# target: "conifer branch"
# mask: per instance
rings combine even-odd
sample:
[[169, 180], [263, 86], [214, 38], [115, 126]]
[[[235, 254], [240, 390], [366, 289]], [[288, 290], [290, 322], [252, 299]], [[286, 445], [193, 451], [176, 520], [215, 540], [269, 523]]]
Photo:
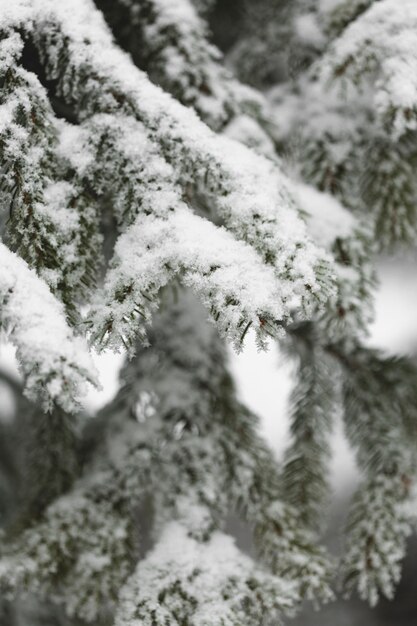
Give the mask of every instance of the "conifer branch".
[[291, 443], [285, 453], [283, 478], [285, 499], [296, 508], [301, 522], [314, 531], [320, 530], [323, 522], [322, 518], [326, 503], [329, 497], [328, 466], [331, 454], [329, 440], [332, 429], [332, 424], [337, 408], [337, 393], [339, 373], [333, 360], [328, 357], [325, 352], [314, 347], [308, 354], [301, 354], [296, 385], [292, 394]]
[[78, 406], [77, 399], [86, 392], [86, 382], [95, 383], [95, 369], [89, 356], [85, 342], [79, 337], [74, 336], [67, 324], [63, 306], [51, 293], [46, 284], [20, 259], [4, 245], [0, 243], [0, 296], [1, 306], [0, 313], [1, 327], [10, 333], [10, 337], [17, 348], [17, 354], [26, 384], [26, 393], [31, 398], [40, 397], [45, 408], [50, 410], [55, 402], [69, 412]]

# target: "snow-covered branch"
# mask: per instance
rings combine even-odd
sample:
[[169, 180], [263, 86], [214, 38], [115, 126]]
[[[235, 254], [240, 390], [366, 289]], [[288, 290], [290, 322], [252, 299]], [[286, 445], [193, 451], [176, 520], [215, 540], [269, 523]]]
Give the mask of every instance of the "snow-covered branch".
[[78, 406], [76, 401], [86, 390], [86, 382], [95, 382], [95, 369], [88, 353], [86, 344], [82, 338], [74, 336], [68, 326], [62, 304], [56, 300], [46, 285], [27, 264], [0, 242], [0, 317], [1, 325], [10, 335], [12, 342], [17, 346], [17, 354], [23, 374], [26, 380], [26, 392], [32, 398], [40, 396], [46, 408], [50, 408], [55, 402], [67, 410], [73, 410]]
[[118, 0], [114, 2], [100, 0], [97, 5], [102, 8], [110, 25], [120, 33], [118, 21], [122, 19], [129, 24], [129, 36], [126, 35], [126, 24], [122, 42], [132, 55], [138, 66], [147, 71], [153, 81], [162, 87], [182, 103], [195, 109], [203, 121], [216, 130], [220, 129], [234, 116], [243, 112], [252, 113], [255, 118], [263, 113], [266, 103], [259, 93], [239, 83], [221, 62], [221, 52], [208, 41], [208, 29], [203, 19], [199, 16], [190, 0]]
[[405, 0], [399, 4], [394, 0], [383, 0], [375, 3], [346, 29], [329, 50], [325, 67], [330, 77], [351, 81], [359, 86], [368, 78], [374, 85], [374, 106], [381, 119], [393, 129], [395, 135], [399, 136], [409, 129], [415, 130], [417, 126], [417, 81], [415, 74], [417, 36], [416, 32], [417, 16], [417, 7], [414, 0]]
[[281, 624], [281, 611], [287, 612], [293, 607], [296, 597], [294, 586], [279, 577], [273, 576], [254, 564], [252, 560], [237, 549], [232, 538], [220, 532], [215, 532], [208, 542], [199, 542], [192, 538], [180, 524], [173, 522], [167, 525], [153, 551], [140, 563], [122, 591], [120, 603], [115, 622], [116, 626], [130, 626], [136, 619], [145, 625], [163, 626], [168, 623], [179, 624], [185, 620], [190, 620], [197, 626], [216, 626], [220, 623], [226, 626], [249, 626], [257, 616], [270, 615], [276, 624]]

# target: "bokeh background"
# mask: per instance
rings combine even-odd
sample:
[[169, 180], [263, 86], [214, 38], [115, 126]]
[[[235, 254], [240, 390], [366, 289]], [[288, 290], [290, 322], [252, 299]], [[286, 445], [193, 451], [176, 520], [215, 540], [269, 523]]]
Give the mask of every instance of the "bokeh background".
[[[260, 416], [262, 432], [279, 460], [288, 440], [288, 404], [293, 382], [292, 377], [293, 365], [286, 360], [275, 344], [271, 344], [268, 351], [259, 353], [253, 341], [249, 341], [244, 351], [238, 355], [230, 353], [230, 361], [241, 399]], [[405, 354], [417, 359], [417, 256], [409, 255], [380, 259], [378, 263], [379, 286], [376, 296], [376, 318], [370, 330], [369, 344], [392, 354]], [[316, 613], [310, 605], [292, 622], [296, 626], [417, 626], [417, 537], [410, 540], [401, 583], [393, 601], [382, 601], [372, 610], [359, 600], [353, 599], [346, 601], [341, 598]], [[340, 422], [333, 432], [333, 458], [331, 471], [333, 493], [331, 503], [326, 514], [328, 520], [325, 541], [335, 555], [341, 552], [343, 545], [343, 532], [349, 500], [359, 478], [353, 455], [344, 438]], [[115, 395], [117, 388], [117, 376], [123, 359], [122, 355], [106, 354], [94, 357], [100, 371], [103, 389], [99, 391], [91, 390], [85, 404], [86, 412], [91, 416]], [[0, 339], [0, 371], [19, 382], [19, 374], [13, 348], [3, 335]], [[13, 419], [15, 409], [10, 388], [0, 379], [0, 421], [6, 423]], [[233, 518], [229, 528], [243, 549], [252, 552], [249, 530]]]

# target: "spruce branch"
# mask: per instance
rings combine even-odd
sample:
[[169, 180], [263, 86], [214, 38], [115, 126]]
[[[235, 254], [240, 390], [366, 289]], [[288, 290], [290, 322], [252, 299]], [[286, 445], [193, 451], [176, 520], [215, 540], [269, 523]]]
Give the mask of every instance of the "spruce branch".
[[339, 400], [337, 392], [339, 373], [333, 360], [321, 348], [315, 347], [306, 354], [300, 355], [300, 362], [297, 375], [297, 381], [292, 395], [291, 442], [285, 453], [283, 476], [285, 500], [296, 508], [301, 523], [312, 530], [320, 530], [323, 522], [322, 515], [329, 496], [328, 467], [331, 452], [329, 440], [332, 430], [332, 424]]
[[86, 392], [86, 382], [96, 384], [95, 369], [88, 353], [86, 344], [80, 337], [76, 337], [67, 325], [63, 306], [52, 294], [46, 285], [26, 263], [4, 245], [0, 243], [0, 292], [1, 310], [0, 315], [1, 327], [10, 333], [10, 337], [17, 347], [17, 355], [25, 379], [27, 395], [31, 398], [40, 397], [45, 409], [51, 409], [55, 402], [65, 410], [72, 411], [78, 406], [77, 399]]
[[34, 73], [28, 71], [18, 63], [25, 43], [19, 33], [4, 30], [2, 42], [2, 92], [0, 102], [2, 114], [2, 126], [0, 130], [0, 157], [2, 161], [2, 189], [4, 196], [2, 203], [9, 216], [6, 226], [6, 239], [11, 248], [45, 279], [52, 291], [66, 304], [68, 314], [74, 321], [77, 317], [75, 301], [84, 297], [94, 283], [96, 266], [95, 257], [90, 253], [93, 246], [96, 250], [99, 240], [96, 214], [75, 181], [68, 182], [68, 166], [59, 155], [59, 135], [65, 122], [58, 123], [53, 112], [45, 90]]
[[409, 385], [414, 391], [416, 375], [415, 367], [410, 380], [397, 378], [398, 373], [404, 373], [404, 365], [397, 371], [395, 359], [383, 359], [371, 351], [360, 349], [354, 355], [355, 367], [349, 369], [345, 384], [345, 421], [347, 434], [356, 450], [358, 463], [366, 477], [355, 496], [348, 525], [347, 546], [342, 564], [345, 588], [349, 593], [355, 588], [360, 596], [374, 606], [381, 595], [392, 598], [401, 573], [401, 562], [405, 553], [406, 538], [411, 534], [412, 521], [405, 505], [411, 495], [410, 488], [415, 472], [415, 444], [407, 436], [409, 416], [402, 409], [401, 387]]
[[215, 130], [221, 130], [234, 116], [247, 113], [262, 119], [266, 114], [266, 102], [259, 93], [239, 83], [221, 62], [221, 53], [209, 41], [209, 35], [206, 23], [197, 13], [190, 0], [170, 1], [149, 0], [139, 2], [135, 0], [118, 0], [114, 3], [107, 0], [98, 0], [97, 5], [103, 12], [117, 39], [125, 49], [131, 53], [136, 65], [148, 73], [153, 82], [161, 86], [183, 104], [194, 108], [203, 121]]

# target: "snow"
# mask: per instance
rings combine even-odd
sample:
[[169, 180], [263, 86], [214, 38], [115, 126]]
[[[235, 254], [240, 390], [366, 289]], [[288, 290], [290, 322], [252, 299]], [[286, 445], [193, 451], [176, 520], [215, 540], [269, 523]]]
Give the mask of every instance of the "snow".
[[[320, 150], [324, 150], [330, 167], [336, 169], [351, 164], [356, 157], [354, 150], [362, 139], [363, 129], [369, 127], [369, 108], [372, 101], [371, 96], [365, 88], [360, 94], [352, 88], [342, 95], [337, 85], [317, 80], [311, 80], [301, 77], [296, 86], [291, 88], [286, 84], [272, 89], [269, 95], [274, 115], [273, 134], [277, 141], [288, 145], [289, 157], [289, 166], [294, 168], [296, 178], [300, 177], [300, 168], [304, 176], [311, 171], [313, 176], [324, 167], [323, 158], [318, 164], [313, 160], [319, 158]], [[309, 182], [313, 182], [310, 175]]]
[[149, 0], [143, 8], [131, 0], [121, 0], [122, 4], [129, 8], [132, 21], [140, 32], [140, 45], [146, 47], [148, 60], [148, 71], [155, 82], [171, 93], [183, 103], [194, 108], [202, 119], [213, 129], [218, 130], [235, 114], [247, 109], [263, 108], [263, 99], [259, 94], [248, 87], [239, 84], [231, 73], [220, 63], [221, 53], [208, 40], [206, 23], [199, 17], [192, 3], [188, 0]]
[[[7, 552], [0, 561], [0, 579], [2, 587], [12, 592], [24, 591], [29, 583], [36, 595], [53, 597], [55, 603], [64, 604], [68, 617], [79, 616], [83, 621], [92, 622], [97, 621], [119, 589], [128, 573], [130, 544], [127, 519], [117, 514], [111, 504], [87, 494], [75, 491], [56, 500], [47, 510], [46, 516], [37, 524], [23, 531], [17, 543], [7, 545]], [[62, 585], [58, 590], [53, 582], [59, 569]]]
[[329, 194], [321, 192], [310, 185], [297, 182], [295, 186], [294, 194], [298, 201], [300, 206], [307, 214], [307, 227], [312, 239], [320, 245], [330, 250], [336, 238], [346, 238], [354, 234], [354, 232], [358, 225], [357, 221], [351, 212], [344, 208], [339, 201]]
[[417, 46], [417, 6], [414, 0], [404, 0], [400, 3], [396, 0], [382, 0], [375, 3], [347, 28], [332, 46], [327, 56], [327, 63], [324, 63], [325, 75], [337, 74], [340, 69], [343, 77], [360, 84], [366, 76], [374, 85], [374, 106], [382, 121], [390, 126], [397, 137], [406, 131], [417, 127], [416, 105], [417, 97], [417, 56], [415, 51]]
[[[307, 186], [290, 182], [275, 159], [258, 156], [229, 137], [217, 137], [195, 116], [151, 83], [116, 49], [100, 14], [89, 0], [55, 3], [52, 0], [1, 2], [6, 27], [30, 31], [47, 62], [48, 77], [60, 79], [61, 96], [73, 102], [82, 122], [80, 129], [58, 122], [55, 129], [58, 135], [57, 154], [75, 168], [76, 176], [99, 181], [94, 193], [104, 192], [113, 187], [116, 197], [113, 214], [119, 219], [120, 233], [103, 291], [95, 294], [92, 333], [100, 336], [100, 342], [117, 349], [135, 343], [137, 330], [145, 341], [145, 324], [157, 307], [160, 288], [175, 278], [192, 288], [208, 308], [220, 331], [238, 347], [250, 325], [258, 331], [258, 345], [266, 330], [288, 319], [293, 305], [301, 306], [309, 292], [326, 300], [331, 258], [321, 249], [331, 247], [335, 238], [350, 239], [357, 223], [336, 200]], [[242, 608], [249, 597], [258, 613], [292, 604], [292, 587], [267, 574], [239, 552], [231, 540], [219, 531], [210, 535], [214, 506], [205, 508], [196, 496], [196, 486], [185, 484], [184, 492], [177, 491], [181, 470], [201, 486], [207, 501], [222, 508], [216, 474], [203, 465], [204, 480], [192, 472], [204, 462], [213, 464], [216, 441], [188, 434], [181, 420], [175, 424], [173, 446], [163, 445], [165, 518], [179, 518], [165, 526], [155, 546], [124, 587], [117, 624], [165, 624], [180, 610], [186, 614], [180, 617], [198, 626], [227, 626], [255, 621]], [[0, 246], [0, 276], [1, 323], [8, 327], [32, 398], [39, 387], [44, 390], [43, 399], [47, 409], [59, 401], [65, 410], [77, 408], [74, 399], [82, 392], [93, 368], [85, 343], [68, 328], [63, 305], [51, 293], [43, 279], [56, 288], [61, 277], [48, 267], [36, 273], [3, 245]], [[15, 566], [6, 562], [0, 572], [2, 579], [31, 575], [39, 589], [56, 566], [56, 553], [69, 572], [64, 585], [68, 612], [95, 621], [102, 603], [120, 587], [118, 557], [127, 576], [124, 523], [109, 503], [69, 497], [47, 512], [48, 522], [28, 533], [29, 555]], [[390, 111], [393, 102], [403, 113], [394, 113], [397, 132], [413, 127], [410, 111], [417, 88], [408, 78], [414, 67], [415, 32], [406, 33], [399, 43], [385, 8], [395, 9], [391, 0], [382, 0], [349, 29], [358, 28], [352, 63], [370, 60], [363, 48], [362, 24], [370, 15], [388, 23], [384, 46], [395, 53], [374, 66], [381, 74], [373, 85], [379, 112]], [[332, 597], [326, 585], [328, 557], [299, 548], [299, 521], [294, 513], [283, 533], [276, 532], [288, 510], [277, 501], [264, 511], [264, 502], [249, 502], [254, 524], [265, 525], [272, 547], [266, 556], [273, 563], [282, 560], [297, 577], [301, 568], [308, 598], [324, 585], [324, 597]], [[362, 119], [363, 100], [358, 101], [358, 118], [345, 124], [345, 109], [333, 94], [323, 108], [323, 85], [307, 86], [302, 95], [290, 101], [297, 104], [297, 116], [291, 117], [288, 103], [283, 108], [285, 133], [305, 114], [317, 140], [324, 130], [335, 131], [340, 140], [332, 146], [332, 158], [339, 163], [348, 159], [352, 131]], [[58, 231], [57, 246], [68, 263], [77, 263], [77, 248], [72, 245], [72, 233], [79, 230], [79, 214], [66, 208], [77, 190], [63, 180], [42, 181], [43, 202], [35, 205], [40, 222]], [[362, 240], [352, 244], [359, 270], [347, 266], [336, 269], [342, 298], [351, 296], [352, 322], [359, 327], [355, 308], [367, 311]], [[157, 419], [159, 409], [192, 410], [200, 396], [178, 373], [162, 383], [149, 419]], [[238, 118], [225, 132], [272, 156], [271, 148], [248, 118]], [[262, 456], [263, 448], [244, 449], [240, 460], [239, 487], [256, 484], [257, 452]], [[195, 19], [189, 5], [160, 0], [161, 24]], [[13, 126], [14, 109], [36, 92], [42, 105], [42, 89], [32, 81], [3, 106], [7, 129]], [[381, 574], [381, 586], [389, 596], [398, 576], [396, 538], [376, 537], [392, 556], [392, 575]], [[22, 42], [14, 33], [2, 43], [5, 63], [12, 67]], [[8, 148], [13, 157], [26, 145], [27, 134], [16, 123]], [[79, 551], [68, 570], [67, 530], [61, 524], [71, 515], [70, 537]], [[189, 464], [172, 472], [172, 448], [191, 454]], [[313, 22], [297, 22], [302, 39], [318, 42]], [[195, 215], [189, 185], [205, 198], [204, 215]], [[165, 64], [167, 76], [176, 81], [182, 72], [182, 57]], [[359, 580], [359, 591], [373, 601], [376, 596], [367, 574]], [[24, 153], [28, 164], [41, 162], [42, 150], [37, 144]], [[139, 393], [134, 408], [143, 414], [155, 397]], [[336, 43], [335, 63], [348, 51], [350, 46]], [[345, 330], [331, 338], [356, 340], [356, 333]], [[95, 591], [94, 574], [103, 574], [96, 599], [89, 591]], [[363, 516], [362, 530], [369, 535], [369, 520]], [[387, 485], [378, 494], [378, 504], [383, 503]], [[313, 96], [304, 110], [301, 102], [310, 93]], [[207, 116], [219, 113], [208, 102]], [[393, 523], [401, 539], [402, 521]], [[373, 563], [377, 570], [382, 562], [376, 553]], [[205, 542], [194, 533], [207, 531]], [[381, 519], [373, 510], [373, 526]], [[146, 385], [146, 367], [139, 384]], [[107, 538], [114, 553], [109, 559]]]
[[[70, 62], [76, 73], [93, 72], [102, 85], [97, 106], [110, 105], [115, 90], [119, 92], [137, 118], [145, 125], [150, 137], [163, 151], [164, 155], [184, 181], [198, 180], [227, 227], [238, 238], [247, 241], [266, 259], [273, 258], [271, 263], [282, 285], [283, 299], [289, 300], [296, 294], [319, 294], [322, 287], [315, 270], [317, 266], [328, 262], [326, 256], [307, 239], [304, 224], [298, 216], [288, 191], [285, 177], [275, 165], [227, 138], [214, 135], [190, 110], [183, 107], [150, 82], [147, 77], [134, 67], [129, 58], [112, 45], [109, 33], [103, 24], [101, 14], [88, 2], [77, 0], [69, 6], [65, 3], [53, 3], [49, 0], [39, 1], [34, 3], [34, 15], [45, 12], [53, 17], [63, 36], [68, 35], [73, 53]], [[79, 99], [83, 91], [89, 88], [89, 83], [71, 80], [71, 85], [64, 77], [62, 87], [63, 93]], [[89, 45], [85, 43], [88, 28]], [[49, 64], [54, 65], [55, 61], [52, 57]], [[285, 279], [289, 270], [291, 279]], [[81, 111], [82, 116], [89, 111]]]
[[275, 147], [270, 137], [259, 125], [253, 118], [247, 115], [239, 115], [234, 117], [228, 125], [224, 128], [223, 133], [229, 138], [240, 142], [252, 149], [256, 152], [273, 160], [277, 159]]
[[[208, 542], [198, 542], [187, 535], [187, 530], [175, 521], [166, 526], [155, 548], [138, 566], [136, 571], [122, 591], [119, 609], [115, 621], [116, 626], [162, 625], [171, 622], [179, 607], [194, 626], [233, 626], [238, 623], [244, 626], [250, 623], [247, 611], [265, 614], [267, 608], [270, 616], [277, 616], [276, 606], [291, 607], [294, 585], [256, 569], [251, 559], [238, 551], [232, 538], [219, 532], [214, 532]], [[276, 594], [271, 606], [266, 605], [262, 594], [272, 587]], [[186, 601], [179, 604], [179, 597], [184, 597]]]
[[296, 17], [294, 26], [297, 37], [302, 43], [310, 45], [319, 49], [325, 44], [325, 38], [318, 22], [318, 17], [313, 12], [309, 12], [300, 15]]
[[[30, 3], [23, 1], [2, 7], [5, 27], [34, 30], [36, 40], [42, 38], [47, 69], [52, 79], [56, 74], [61, 45], [69, 46], [68, 65], [61, 77], [60, 87], [63, 97], [75, 101], [84, 124], [77, 130], [61, 121], [56, 124], [58, 154], [76, 169], [79, 179], [101, 180], [97, 193], [104, 193], [113, 175], [114, 181], [133, 180], [136, 205], [126, 210], [130, 190], [120, 190], [114, 207], [124, 230], [116, 244], [114, 259], [102, 294], [98, 294], [91, 318], [95, 324], [91, 333], [96, 343], [118, 349], [121, 345], [130, 348], [137, 333], [146, 341], [142, 322], [148, 322], [157, 306], [158, 291], [177, 275], [198, 293], [216, 321], [218, 328], [239, 348], [246, 331], [252, 324], [263, 346], [265, 333], [276, 335], [294, 307], [325, 299], [331, 291], [330, 257], [308, 239], [305, 225], [288, 190], [290, 185], [276, 163], [255, 154], [240, 143], [214, 134], [194, 114], [150, 82], [114, 44], [101, 14], [89, 0], [75, 0], [71, 4], [40, 0]], [[80, 282], [84, 268], [74, 269], [83, 242], [78, 237], [80, 217], [76, 209], [68, 209], [72, 193], [76, 197], [77, 189], [61, 181], [51, 181], [43, 191], [43, 204], [39, 203], [36, 214], [41, 230], [49, 224], [57, 233], [55, 247], [72, 289]], [[197, 216], [184, 206], [180, 188], [191, 183], [203, 193], [225, 225], [220, 228]], [[168, 2], [160, 4], [162, 20], [178, 20], [178, 8]], [[61, 281], [60, 273], [47, 267], [40, 272], [52, 288], [57, 288]], [[98, 130], [111, 133], [112, 141], [105, 154]], [[59, 380], [49, 382], [49, 392], [56, 396], [61, 390]], [[92, 115], [93, 110], [112, 110], [112, 114]], [[187, 19], [196, 19], [187, 3]]]
[[[239, 347], [244, 329], [250, 322], [261, 337], [264, 324], [270, 322], [272, 333], [275, 326], [285, 315], [272, 268], [264, 265], [258, 254], [245, 243], [237, 241], [226, 231], [193, 214], [176, 199], [161, 193], [156, 198], [156, 204], [167, 203], [174, 209], [173, 200], [179, 205], [166, 219], [139, 216], [134, 223], [118, 240], [115, 250], [115, 261], [106, 278], [104, 300], [106, 304], [92, 312], [96, 327], [105, 329], [109, 319], [112, 319], [112, 332], [119, 336], [128, 339], [132, 332], [132, 313], [136, 310], [141, 311], [138, 322], [150, 319], [149, 298], [154, 299], [162, 287], [178, 273], [183, 283], [198, 293], [206, 306], [214, 311], [217, 326]], [[129, 294], [121, 299], [116, 297], [117, 292]]]
[[7, 37], [1, 40], [0, 45], [0, 56], [4, 65], [2, 69], [4, 70], [11, 67], [15, 64], [17, 59], [20, 55], [23, 49], [23, 42], [22, 38], [19, 33], [13, 32]]
[[47, 286], [24, 261], [0, 243], [0, 278], [1, 324], [10, 334], [10, 338], [17, 348], [17, 357], [26, 381], [26, 393], [32, 398], [40, 394], [46, 408], [51, 408], [53, 403], [59, 404], [67, 410], [74, 410], [78, 405], [76, 399], [86, 393], [87, 381], [95, 382], [95, 369], [90, 359], [86, 344], [80, 337], [75, 337], [67, 325], [63, 305], [52, 295]]
[[94, 155], [88, 143], [89, 139], [89, 134], [88, 129], [78, 125], [74, 125], [66, 123], [61, 120], [56, 120], [57, 126], [59, 130], [57, 151], [57, 155], [62, 158], [67, 160], [78, 173], [80, 175], [85, 174], [89, 166], [91, 166], [94, 158]]

